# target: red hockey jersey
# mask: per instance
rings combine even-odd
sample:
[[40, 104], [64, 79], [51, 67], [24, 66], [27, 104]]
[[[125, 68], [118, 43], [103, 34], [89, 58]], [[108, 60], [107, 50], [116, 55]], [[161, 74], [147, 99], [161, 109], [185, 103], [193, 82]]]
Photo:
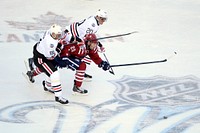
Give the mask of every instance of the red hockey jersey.
[[65, 45], [61, 52], [60, 56], [63, 57], [67, 57], [65, 56], [70, 57], [70, 56], [75, 57], [81, 59], [82, 59], [86, 56], [88, 55], [95, 64], [99, 65], [102, 61], [102, 60], [99, 56], [98, 54], [97, 47], [92, 50], [90, 50], [86, 49], [86, 45], [81, 43], [82, 44], [69, 44]]

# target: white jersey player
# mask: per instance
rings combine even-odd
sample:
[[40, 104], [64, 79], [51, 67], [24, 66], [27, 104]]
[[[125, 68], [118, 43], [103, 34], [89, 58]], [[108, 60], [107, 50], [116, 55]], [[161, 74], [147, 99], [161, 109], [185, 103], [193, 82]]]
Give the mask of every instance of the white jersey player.
[[68, 102], [69, 101], [62, 97], [62, 91], [59, 73], [56, 66], [57, 64], [56, 65], [57, 62], [60, 58], [57, 56], [58, 54], [56, 50], [58, 43], [62, 35], [62, 31], [60, 26], [55, 24], [53, 25], [52, 25], [50, 29], [46, 31], [43, 37], [40, 41], [36, 43], [33, 49], [33, 58], [36, 68], [32, 70], [27, 72], [27, 76], [28, 76], [30, 81], [33, 82], [35, 82], [34, 81], [33, 77], [38, 75], [43, 72], [48, 76], [46, 80], [47, 81], [43, 81], [44, 90], [46, 91], [49, 90], [53, 91], [55, 95], [55, 101], [59, 102], [63, 104], [67, 104]]
[[[104, 25], [103, 24], [107, 19], [107, 12], [103, 10], [99, 9], [96, 14], [95, 16], [91, 16], [81, 21], [72, 23], [71, 25], [67, 26], [65, 31], [66, 35], [64, 39], [61, 41], [59, 42], [62, 44], [66, 43], [67, 44], [75, 42], [82, 42], [82, 41], [86, 34], [90, 34], [95, 33], [98, 31], [100, 25]], [[86, 57], [82, 60], [88, 64], [92, 63], [91, 62], [91, 59], [87, 57]], [[104, 52], [105, 50], [105, 49], [99, 41], [98, 45], [100, 49], [101, 52]], [[85, 74], [84, 78], [92, 78], [92, 76], [86, 73]]]
[[56, 48], [59, 41], [57, 38], [61, 38], [59, 37], [55, 37], [56, 39], [52, 38], [51, 31], [52, 30], [47, 30], [44, 34], [43, 38], [41, 40], [37, 45], [36, 50], [40, 53], [41, 53], [49, 60], [50, 60], [54, 59], [57, 55], [57, 53]]
[[67, 34], [65, 39], [66, 43], [71, 43], [75, 41], [81, 42], [85, 36], [87, 34], [96, 33], [98, 30], [100, 25], [102, 25], [107, 19], [107, 12], [103, 10], [99, 9], [101, 10], [98, 10], [95, 16], [91, 16], [81, 21], [72, 23], [71, 25], [67, 26], [66, 25], [66, 29], [65, 31]]

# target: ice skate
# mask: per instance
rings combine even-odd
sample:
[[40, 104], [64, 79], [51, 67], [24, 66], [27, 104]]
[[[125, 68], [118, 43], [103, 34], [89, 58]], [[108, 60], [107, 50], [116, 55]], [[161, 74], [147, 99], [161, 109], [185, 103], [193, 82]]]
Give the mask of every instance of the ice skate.
[[88, 74], [85, 73], [84, 76], [84, 81], [88, 82], [92, 81], [92, 76]]
[[75, 85], [74, 84], [73, 91], [73, 95], [88, 95], [88, 90], [82, 89], [81, 89]]
[[92, 76], [88, 74], [85, 73], [84, 78], [92, 79]]
[[68, 104], [70, 102], [68, 100], [62, 97], [55, 97], [55, 101], [60, 103], [63, 104]]
[[28, 61], [29, 67], [31, 71], [34, 69], [33, 66], [34, 61], [33, 58], [29, 58]]
[[48, 89], [45, 85], [45, 81], [42, 82], [42, 83], [44, 90], [44, 91], [48, 91], [52, 93], [54, 93], [53, 89]]
[[36, 81], [34, 79], [33, 76], [34, 78], [33, 73], [32, 71], [27, 71], [26, 75], [28, 76], [30, 82], [33, 83]]

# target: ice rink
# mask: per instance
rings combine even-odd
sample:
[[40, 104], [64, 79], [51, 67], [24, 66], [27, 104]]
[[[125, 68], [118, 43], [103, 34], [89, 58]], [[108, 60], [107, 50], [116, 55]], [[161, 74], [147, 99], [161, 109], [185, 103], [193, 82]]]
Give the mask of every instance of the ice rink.
[[[199, 54], [200, 46], [200, 0], [87, 0], [14, 0], [10, 1], [6, 0], [1, 0], [0, 9], [0, 14], [1, 18], [0, 23], [0, 48], [1, 62], [0, 69], [0, 133], [200, 133], [200, 52]], [[106, 55], [111, 65], [168, 59], [167, 62], [152, 64], [122, 67], [113, 67], [115, 76], [97, 67], [94, 63], [88, 66], [87, 73], [91, 74], [93, 78], [91, 82], [84, 82], [82, 87], [89, 90], [89, 96], [76, 96], [72, 95], [72, 91], [74, 76], [75, 72], [68, 69], [63, 69], [59, 70], [63, 89], [63, 96], [69, 100], [70, 104], [66, 106], [54, 102], [54, 95], [43, 90], [42, 83], [44, 77], [43, 73], [35, 78], [36, 83], [29, 83], [21, 73], [27, 71], [23, 62], [32, 56], [32, 47], [39, 39], [43, 32], [49, 28], [51, 24], [58, 23], [64, 27], [75, 21], [79, 21], [90, 16], [95, 14], [98, 9], [105, 9], [108, 13], [108, 21], [101, 26], [97, 34], [98, 37], [101, 37], [138, 31], [139, 32], [130, 35], [117, 38], [107, 39], [101, 41], [106, 49]], [[101, 52], [99, 53], [103, 60], [105, 59]]]

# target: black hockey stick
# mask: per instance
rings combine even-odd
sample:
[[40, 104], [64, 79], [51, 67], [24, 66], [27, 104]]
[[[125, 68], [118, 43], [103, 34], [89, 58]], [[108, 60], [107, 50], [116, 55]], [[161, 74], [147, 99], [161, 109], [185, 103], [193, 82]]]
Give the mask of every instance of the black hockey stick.
[[111, 65], [109, 66], [111, 67], [115, 67], [128, 66], [138, 65], [149, 64], [160, 63], [168, 61], [166, 60], [168, 59], [165, 59], [161, 60], [153, 61], [145, 62], [133, 63], [125, 64]]
[[[100, 40], [112, 38], [124, 36], [130, 35], [134, 33], [138, 33], [138, 31], [132, 31], [134, 32], [124, 33], [126, 34], [121, 34], [109, 36], [97, 38], [93, 40], [90, 41], [93, 41]], [[72, 42], [74, 43], [69, 43], [72, 44], [77, 44], [77, 42]], [[69, 44], [65, 44], [63, 45], [67, 45]]]
[[[115, 75], [113, 70], [111, 66], [109, 72], [114, 75]], [[107, 62], [110, 64], [107, 57], [106, 56], [104, 52], [103, 54]]]
[[134, 33], [138, 33], [138, 31], [134, 31], [132, 32], [131, 32], [123, 34], [113, 35], [111, 36], [101, 37], [94, 40], [100, 40], [112, 38], [124, 36], [130, 35]]

